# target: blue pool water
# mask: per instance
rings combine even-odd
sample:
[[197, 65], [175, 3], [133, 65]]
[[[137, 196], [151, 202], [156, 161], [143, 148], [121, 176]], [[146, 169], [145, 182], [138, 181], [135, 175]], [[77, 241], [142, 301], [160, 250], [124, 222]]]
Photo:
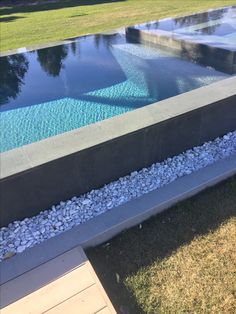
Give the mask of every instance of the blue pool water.
[[164, 50], [160, 48], [151, 48], [143, 45], [130, 43], [123, 32], [109, 35], [98, 35], [83, 37], [64, 45], [4, 57], [0, 58], [2, 75], [0, 79], [0, 102], [1, 106], [0, 119], [0, 138], [1, 152], [9, 150], [106, 119], [141, 107], [194, 89], [228, 77], [228, 75], [182, 59], [176, 56], [174, 52]]

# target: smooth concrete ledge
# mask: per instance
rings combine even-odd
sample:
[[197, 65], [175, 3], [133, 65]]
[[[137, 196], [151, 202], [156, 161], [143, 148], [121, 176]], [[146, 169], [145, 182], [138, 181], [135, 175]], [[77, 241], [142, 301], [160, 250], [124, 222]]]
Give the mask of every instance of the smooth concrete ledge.
[[236, 73], [236, 50], [231, 49], [212, 46], [210, 43], [198, 42], [185, 37], [178, 34], [174, 34], [171, 32], [160, 30], [156, 31], [146, 30], [141, 30], [134, 27], [127, 27], [126, 32], [127, 38], [132, 42], [146, 44], [148, 44], [154, 47], [161, 46], [171, 48], [175, 50], [180, 56], [189, 60], [195, 61], [204, 65], [211, 66], [218, 70], [231, 74]]
[[0, 206], [1, 226], [5, 226], [10, 222], [32, 216], [58, 203], [62, 200], [66, 200], [76, 195], [80, 195], [102, 186], [134, 171], [183, 152], [188, 149], [214, 139], [236, 129], [236, 77], [232, 77], [213, 84], [182, 94], [110, 119], [15, 149], [1, 154]]
[[178, 202], [190, 197], [209, 187], [214, 185], [236, 174], [236, 154], [228, 157], [191, 174], [183, 177], [159, 189], [149, 193], [111, 210], [69, 230], [34, 247], [12, 257], [8, 260], [5, 260], [0, 263], [1, 276], [0, 277], [0, 284], [5, 283], [38, 266], [80, 245], [84, 248], [86, 248], [100, 244], [110, 239], [126, 229], [138, 224], [155, 215], [165, 210]]

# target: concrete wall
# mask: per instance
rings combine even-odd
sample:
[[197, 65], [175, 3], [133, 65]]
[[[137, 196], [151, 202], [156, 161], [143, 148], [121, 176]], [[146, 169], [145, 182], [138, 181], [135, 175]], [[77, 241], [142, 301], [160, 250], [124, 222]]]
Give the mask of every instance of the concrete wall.
[[149, 31], [144, 30], [140, 30], [133, 27], [126, 28], [126, 33], [127, 39], [131, 42], [149, 44], [153, 46], [160, 45], [166, 47], [172, 48], [179, 52], [179, 55], [187, 59], [195, 61], [204, 65], [211, 66], [218, 70], [231, 74], [236, 73], [236, 51], [233, 51], [204, 44], [181, 39], [165, 31], [160, 31], [153, 33]]
[[108, 120], [32, 144], [1, 154], [1, 166], [2, 178], [0, 182], [1, 199], [0, 204], [1, 226], [7, 225], [9, 222], [26, 217], [32, 216], [58, 202], [100, 187], [131, 172], [148, 166], [155, 162], [177, 154], [236, 129], [236, 78], [231, 78], [142, 108]]

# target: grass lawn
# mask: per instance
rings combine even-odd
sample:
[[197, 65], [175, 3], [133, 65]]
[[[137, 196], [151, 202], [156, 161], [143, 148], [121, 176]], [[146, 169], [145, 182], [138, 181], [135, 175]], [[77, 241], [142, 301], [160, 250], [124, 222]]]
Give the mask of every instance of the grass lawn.
[[236, 313], [236, 283], [235, 279], [236, 257], [236, 176], [217, 186], [209, 189], [190, 199], [153, 218], [146, 222], [123, 233], [106, 244], [93, 249], [88, 250], [87, 254], [113, 303], [119, 313], [125, 314], [132, 313], [137, 314], [148, 313], [152, 314], [163, 313]]
[[48, 3], [28, 6], [16, 6], [0, 7], [0, 20], [1, 24], [0, 35], [1, 36], [0, 47], [2, 51], [10, 49], [49, 42], [85, 34], [98, 32], [126, 25], [131, 25], [138, 22], [143, 22], [170, 16], [180, 15], [210, 8], [229, 5], [236, 4], [236, 0], [136, 0], [67, 0], [63, 0], [53, 3], [48, 0]]

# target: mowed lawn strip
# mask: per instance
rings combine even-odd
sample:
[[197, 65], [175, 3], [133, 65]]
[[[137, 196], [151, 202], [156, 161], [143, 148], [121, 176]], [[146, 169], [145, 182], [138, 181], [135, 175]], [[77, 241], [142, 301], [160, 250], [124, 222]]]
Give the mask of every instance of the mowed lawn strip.
[[184, 0], [173, 0], [169, 1], [165, 0], [115, 0], [111, 1], [107, 0], [63, 0], [56, 2], [51, 2], [35, 5], [12, 6], [10, 1], [7, 7], [0, 6], [0, 21], [1, 25], [0, 34], [1, 37], [0, 46], [1, 51], [45, 43], [91, 33], [95, 33], [133, 24], [162, 18], [187, 14], [207, 9], [236, 4], [235, 0]]
[[154, 314], [159, 313], [236, 313], [236, 283], [235, 279], [236, 263], [236, 176], [227, 181], [207, 190], [196, 196], [177, 205], [165, 212], [152, 218], [146, 222], [125, 232], [103, 245], [88, 250], [87, 254], [113, 303], [119, 313], [139, 314], [146, 313]]

